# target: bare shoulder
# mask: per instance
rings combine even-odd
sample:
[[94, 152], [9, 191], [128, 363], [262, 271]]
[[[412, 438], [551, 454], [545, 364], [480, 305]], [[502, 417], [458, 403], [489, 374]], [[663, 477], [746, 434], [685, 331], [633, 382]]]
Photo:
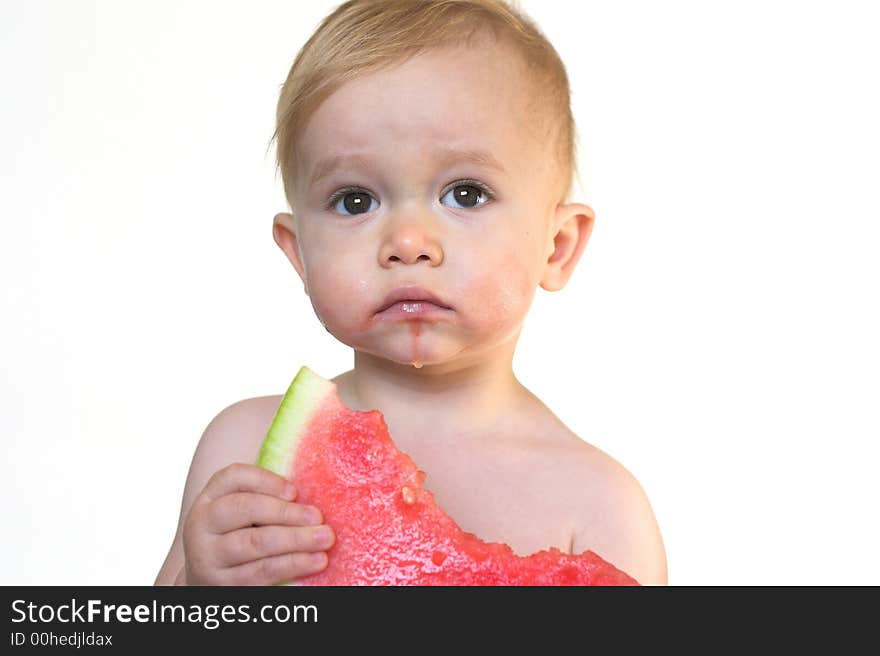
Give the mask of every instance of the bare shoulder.
[[232, 404], [220, 411], [207, 425], [196, 448], [191, 464], [184, 495], [184, 503], [186, 507], [203, 488], [213, 474], [231, 463], [241, 463], [252, 464], [256, 462], [261, 444], [280, 401], [280, 397], [265, 396], [246, 399]]
[[255, 462], [262, 442], [278, 408], [282, 397], [278, 395], [248, 398], [237, 402], [225, 408], [214, 417], [206, 429], [202, 439], [208, 452], [204, 455], [216, 455], [219, 459], [231, 462]]
[[182, 530], [192, 504], [214, 473], [233, 463], [255, 464], [260, 447], [281, 400], [282, 396], [264, 396], [242, 400], [225, 407], [209, 422], [199, 441], [192, 459], [184, 488], [177, 528], [171, 547], [156, 580], [156, 584], [169, 584], [174, 582], [183, 563]]
[[201, 489], [213, 473], [229, 464], [240, 462], [251, 464], [255, 463], [263, 440], [280, 402], [281, 396], [265, 396], [246, 399], [232, 404], [223, 409], [210, 421], [203, 434], [195, 451], [186, 487], [197, 487], [196, 493]]
[[571, 468], [566, 477], [567, 496], [577, 501], [573, 508], [572, 553], [591, 550], [644, 585], [667, 585], [667, 560], [661, 533], [648, 497], [636, 477], [623, 465], [608, 454], [583, 440], [566, 428], [569, 433], [567, 467]]

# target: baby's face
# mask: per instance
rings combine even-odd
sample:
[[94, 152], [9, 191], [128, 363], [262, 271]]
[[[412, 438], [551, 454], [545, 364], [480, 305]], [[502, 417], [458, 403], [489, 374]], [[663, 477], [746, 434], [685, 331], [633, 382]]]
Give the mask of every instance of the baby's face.
[[[297, 245], [275, 236], [302, 278], [317, 316], [331, 334], [351, 347], [403, 364], [469, 361], [516, 338], [553, 249], [555, 170], [550, 146], [538, 134], [544, 128], [528, 112], [519, 61], [506, 48], [489, 56], [485, 49], [452, 48], [423, 54], [403, 64], [347, 83], [319, 106], [299, 136], [295, 159], [297, 172], [291, 204], [295, 215], [279, 214], [275, 222], [295, 230]], [[451, 309], [417, 313], [414, 305], [400, 307], [400, 314], [377, 314], [387, 294], [398, 287], [415, 285], [431, 291]]]

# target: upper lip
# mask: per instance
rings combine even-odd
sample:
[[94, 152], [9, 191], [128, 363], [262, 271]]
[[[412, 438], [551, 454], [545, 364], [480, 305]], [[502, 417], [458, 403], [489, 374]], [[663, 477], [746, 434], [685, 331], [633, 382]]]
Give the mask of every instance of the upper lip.
[[395, 303], [402, 301], [427, 301], [444, 308], [451, 309], [445, 302], [436, 295], [429, 291], [419, 286], [402, 286], [391, 291], [384, 299], [376, 312], [381, 312]]

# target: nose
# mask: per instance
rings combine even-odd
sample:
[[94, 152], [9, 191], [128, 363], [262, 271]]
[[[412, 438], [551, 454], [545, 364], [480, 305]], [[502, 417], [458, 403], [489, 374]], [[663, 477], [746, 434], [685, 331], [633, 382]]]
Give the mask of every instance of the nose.
[[423, 261], [427, 262], [432, 266], [438, 266], [442, 263], [444, 255], [435, 224], [430, 217], [421, 214], [413, 213], [403, 213], [390, 219], [385, 229], [379, 253], [379, 265], [386, 268], [393, 266], [395, 262], [401, 262], [405, 264], [413, 264]]

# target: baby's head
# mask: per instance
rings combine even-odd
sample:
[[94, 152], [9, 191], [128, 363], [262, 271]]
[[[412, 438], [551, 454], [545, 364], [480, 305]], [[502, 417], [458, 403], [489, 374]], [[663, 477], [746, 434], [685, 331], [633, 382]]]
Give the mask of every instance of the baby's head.
[[[553, 291], [565, 285], [589, 237], [594, 214], [586, 205], [566, 203], [576, 171], [574, 124], [565, 69], [552, 46], [528, 18], [500, 0], [351, 0], [328, 16], [298, 54], [282, 90], [277, 111], [277, 158], [291, 212], [275, 216], [274, 235], [302, 279], [318, 317], [330, 333], [358, 351], [399, 363], [467, 365], [491, 355], [510, 357], [537, 286]], [[405, 302], [381, 313], [392, 291], [413, 285], [428, 291], [443, 308]], [[420, 293], [412, 291], [403, 298], [419, 299]]]

